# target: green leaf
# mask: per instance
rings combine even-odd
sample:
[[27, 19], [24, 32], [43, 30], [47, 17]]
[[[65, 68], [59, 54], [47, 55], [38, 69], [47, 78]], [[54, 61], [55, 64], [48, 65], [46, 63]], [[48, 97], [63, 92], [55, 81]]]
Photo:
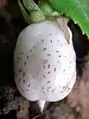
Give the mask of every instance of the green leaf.
[[55, 11], [51, 6], [49, 2], [44, 0], [41, 0], [38, 5], [39, 5], [40, 9], [41, 9], [45, 16], [46, 17], [55, 17], [60, 16], [59, 12]]
[[47, 0], [53, 8], [57, 11], [61, 13], [62, 12], [67, 16], [71, 18], [74, 22], [74, 23], [79, 25], [84, 35], [85, 33], [89, 38], [89, 0]]

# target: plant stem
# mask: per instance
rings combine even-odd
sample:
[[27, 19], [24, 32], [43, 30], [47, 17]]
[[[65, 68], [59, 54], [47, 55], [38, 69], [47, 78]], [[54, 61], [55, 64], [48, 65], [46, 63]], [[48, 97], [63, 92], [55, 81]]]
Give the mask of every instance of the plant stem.
[[22, 3], [21, 0], [18, 0], [18, 4], [20, 8], [22, 13], [25, 20], [28, 24], [30, 23], [34, 23], [42, 21], [46, 20], [45, 19], [45, 17], [43, 13], [38, 6], [33, 0], [22, 0]]

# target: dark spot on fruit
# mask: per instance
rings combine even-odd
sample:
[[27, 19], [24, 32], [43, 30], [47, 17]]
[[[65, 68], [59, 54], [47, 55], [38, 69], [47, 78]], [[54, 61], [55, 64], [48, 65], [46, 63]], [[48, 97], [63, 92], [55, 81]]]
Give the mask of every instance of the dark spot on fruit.
[[48, 68], [50, 68], [50, 64], [48, 64]]
[[60, 63], [59, 59], [57, 62]]
[[68, 63], [71, 64], [73, 62], [71, 61]]
[[50, 40], [50, 43], [52, 43], [52, 40]]
[[53, 35], [51, 34], [53, 33], [49, 33], [49, 36]]
[[23, 83], [25, 83], [25, 80], [23, 80]]
[[27, 86], [30, 87], [32, 85], [30, 84]]
[[44, 42], [44, 39], [42, 39], [42, 42]]
[[50, 74], [50, 71], [48, 71], [48, 74]]
[[68, 92], [70, 89], [72, 88], [68, 88]]
[[54, 72], [56, 72], [56, 68], [54, 68]]
[[24, 62], [24, 65], [26, 65], [26, 62]]
[[47, 54], [47, 56], [51, 56], [51, 54]]
[[59, 55], [59, 59], [61, 56], [62, 55]]
[[57, 41], [60, 43], [60, 41], [58, 39]]
[[27, 58], [28, 60], [28, 55]]
[[48, 84], [52, 81], [48, 81], [47, 84]]
[[42, 87], [42, 90], [44, 90], [44, 87]]
[[52, 92], [54, 92], [54, 89], [52, 89]]
[[63, 69], [63, 73], [64, 72], [67, 70]]
[[42, 50], [44, 51], [48, 48], [46, 47]]
[[48, 62], [48, 60], [44, 60], [44, 64]]
[[23, 72], [23, 76], [25, 76], [25, 72]]
[[19, 72], [22, 72], [21, 68], [20, 67]]
[[35, 76], [32, 76], [32, 78], [35, 78]]
[[58, 53], [61, 51], [56, 51]]
[[45, 69], [45, 66], [42, 67]]
[[64, 93], [64, 90], [62, 90], [61, 93]]
[[45, 78], [46, 77], [43, 73], [43, 78]]

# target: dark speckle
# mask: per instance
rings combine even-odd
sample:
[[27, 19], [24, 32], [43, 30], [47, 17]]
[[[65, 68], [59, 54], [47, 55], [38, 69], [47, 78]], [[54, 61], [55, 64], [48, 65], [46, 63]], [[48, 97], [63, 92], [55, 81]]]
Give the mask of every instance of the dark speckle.
[[50, 40], [50, 43], [52, 43], [52, 40]]
[[24, 65], [26, 65], [26, 62], [24, 62]]
[[44, 60], [44, 64], [48, 62], [48, 60]]
[[60, 63], [59, 59], [57, 62]]
[[25, 83], [25, 80], [23, 80], [23, 83]]
[[60, 41], [58, 39], [57, 41], [60, 43]]
[[32, 76], [33, 80], [35, 77], [36, 76]]
[[56, 51], [58, 53], [61, 51]]
[[54, 72], [56, 72], [56, 68], [54, 68]]
[[47, 84], [48, 84], [52, 81], [48, 81]]
[[61, 56], [62, 55], [59, 55], [59, 59]]
[[42, 90], [42, 91], [45, 95], [44, 87], [43, 85]]
[[44, 39], [40, 40], [43, 42], [44, 42]]
[[45, 66], [43, 65], [44, 70], [45, 68]]
[[42, 90], [44, 90], [44, 87], [42, 87]]
[[64, 72], [67, 70], [63, 69], [63, 73]]
[[30, 87], [32, 85], [30, 84], [27, 86]]
[[50, 68], [50, 64], [48, 64], [48, 68]]
[[44, 51], [48, 48], [46, 47], [42, 50]]
[[47, 56], [51, 56], [51, 54], [47, 54]]
[[43, 73], [43, 78], [45, 78], [46, 77]]
[[28, 60], [28, 55], [27, 58]]
[[52, 92], [54, 92], [54, 89], [52, 89]]
[[71, 61], [68, 63], [71, 64], [73, 62]]
[[50, 71], [48, 71], [48, 74], [50, 74]]
[[68, 92], [70, 89], [72, 88], [68, 88]]
[[25, 76], [25, 72], [23, 72], [23, 76]]
[[49, 33], [49, 36], [53, 35], [51, 34], [53, 33]]

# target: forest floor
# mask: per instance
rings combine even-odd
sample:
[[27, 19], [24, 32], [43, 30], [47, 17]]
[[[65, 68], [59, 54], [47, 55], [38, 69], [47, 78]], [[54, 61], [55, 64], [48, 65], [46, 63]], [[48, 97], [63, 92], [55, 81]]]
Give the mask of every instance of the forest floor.
[[[71, 20], [69, 24], [69, 25], [72, 30], [73, 34], [73, 42], [77, 57], [77, 76], [76, 83], [72, 91], [66, 99], [59, 102], [54, 103], [53, 102], [49, 108], [50, 109], [45, 110], [43, 114], [39, 115], [39, 110], [35, 102], [33, 103], [28, 101], [21, 96], [17, 90], [15, 85], [14, 82], [13, 60], [13, 54], [16, 43], [16, 39], [21, 30], [27, 25], [23, 18], [21, 14], [17, 3], [16, 0], [0, 0], [0, 119], [12, 119], [13, 116], [13, 119], [30, 119], [34, 117], [37, 119], [89, 119], [89, 71], [89, 63], [87, 63], [83, 65], [84, 60], [84, 56], [87, 55], [87, 62], [89, 59], [89, 55], [87, 54], [89, 50], [89, 43], [86, 36], [83, 36], [79, 27], [75, 25]], [[38, 116], [39, 117], [36, 117], [34, 116]]]

